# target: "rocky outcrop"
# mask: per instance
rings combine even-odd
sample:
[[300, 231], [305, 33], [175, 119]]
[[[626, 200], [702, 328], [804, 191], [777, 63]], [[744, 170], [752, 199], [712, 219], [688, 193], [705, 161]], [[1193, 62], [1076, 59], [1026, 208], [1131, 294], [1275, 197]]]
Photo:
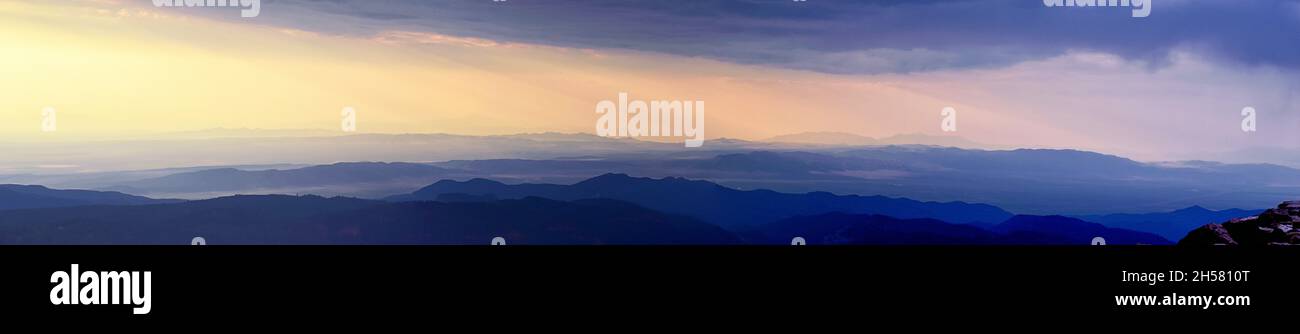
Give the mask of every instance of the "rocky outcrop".
[[1296, 229], [1300, 222], [1300, 201], [1287, 201], [1256, 216], [1235, 219], [1221, 224], [1207, 224], [1190, 232], [1178, 243], [1182, 245], [1300, 245], [1300, 230]]

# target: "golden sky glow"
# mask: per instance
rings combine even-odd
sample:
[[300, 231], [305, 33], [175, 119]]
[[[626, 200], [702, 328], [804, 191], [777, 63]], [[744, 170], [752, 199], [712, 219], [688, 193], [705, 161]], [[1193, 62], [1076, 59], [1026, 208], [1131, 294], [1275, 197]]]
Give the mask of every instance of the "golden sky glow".
[[[596, 103], [627, 91], [634, 100], [705, 100], [707, 136], [755, 139], [807, 131], [838, 131], [878, 137], [911, 133], [940, 134], [941, 109], [950, 105], [960, 112], [960, 136], [988, 144], [1081, 148], [1158, 158], [1169, 150], [1153, 146], [1179, 147], [1204, 138], [1207, 144], [1254, 144], [1233, 131], [1243, 105], [1284, 106], [1292, 100], [1285, 88], [1270, 92], [1230, 83], [1284, 81], [1285, 73], [1215, 68], [1189, 56], [1158, 72], [1105, 54], [1073, 54], [994, 69], [948, 70], [914, 74], [836, 75], [626, 50], [596, 50], [504, 42], [415, 31], [387, 30], [371, 36], [347, 37], [283, 28], [253, 19], [218, 21], [186, 14], [185, 9], [127, 6], [103, 0], [68, 5], [7, 1], [0, 8], [0, 139], [115, 137], [221, 128], [290, 129], [339, 129], [339, 111], [350, 106], [358, 110], [360, 133], [403, 133], [506, 134], [549, 131], [594, 133]], [[53, 106], [59, 114], [58, 134], [41, 133], [41, 109]], [[1172, 121], [1148, 110], [1196, 110]], [[1182, 138], [1180, 126], [1209, 135]]]
[[[361, 132], [440, 132], [470, 134], [498, 134], [542, 131], [593, 132], [595, 103], [626, 91], [635, 99], [705, 100], [710, 137], [760, 138], [787, 133], [784, 129], [813, 128], [845, 104], [862, 104], [879, 96], [901, 97], [914, 102], [921, 97], [887, 87], [803, 72], [768, 69], [665, 55], [504, 43], [418, 32], [388, 31], [366, 39], [328, 36], [307, 32], [173, 15], [150, 9], [103, 9], [7, 3], [0, 7], [0, 30], [6, 31], [0, 44], [4, 75], [0, 82], [4, 111], [18, 114], [0, 126], [7, 134], [39, 135], [39, 110], [48, 105], [59, 111], [60, 131], [70, 134], [116, 135], [220, 128], [337, 128], [339, 110], [348, 105], [358, 109]], [[876, 122], [838, 129], [842, 131], [892, 133], [889, 122], [904, 121], [899, 115], [887, 115]]]

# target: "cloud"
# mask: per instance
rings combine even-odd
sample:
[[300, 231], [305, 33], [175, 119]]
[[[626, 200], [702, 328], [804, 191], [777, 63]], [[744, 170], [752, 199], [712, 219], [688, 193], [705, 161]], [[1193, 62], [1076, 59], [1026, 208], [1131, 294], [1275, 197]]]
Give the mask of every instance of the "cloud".
[[[1294, 92], [1300, 91], [1300, 78], [1291, 73], [1261, 67], [1246, 69], [1217, 66], [1208, 59], [1193, 53], [1175, 50], [1165, 66], [1153, 71], [1144, 63], [1105, 53], [1081, 52], [994, 69], [932, 71], [925, 73], [871, 76], [873, 80], [890, 83], [898, 88], [920, 93], [955, 106], [962, 116], [961, 136], [982, 142], [1013, 145], [1079, 148], [1119, 154], [1146, 160], [1158, 160], [1203, 157], [1205, 152], [1274, 145], [1294, 147], [1298, 137], [1293, 129], [1300, 121]], [[1247, 106], [1260, 110], [1261, 124], [1267, 124], [1269, 129], [1251, 133], [1241, 131], [1241, 110]]]
[[625, 49], [841, 74], [862, 74], [1006, 66], [1020, 62], [1061, 56], [1074, 49], [1108, 53], [1157, 66], [1166, 65], [1174, 50], [1195, 50], [1214, 60], [1237, 65], [1300, 68], [1300, 44], [1294, 41], [1300, 30], [1300, 6], [1293, 0], [1192, 1], [1154, 0], [1151, 17], [1132, 18], [1128, 8], [1047, 8], [1038, 1], [998, 0], [934, 1], [821, 1], [755, 0], [639, 1], [603, 0], [576, 2], [517, 0], [505, 2], [477, 1], [445, 1], [267, 0], [263, 16], [253, 22], [331, 34], [370, 37], [389, 31], [410, 31], [473, 39], [591, 49]]

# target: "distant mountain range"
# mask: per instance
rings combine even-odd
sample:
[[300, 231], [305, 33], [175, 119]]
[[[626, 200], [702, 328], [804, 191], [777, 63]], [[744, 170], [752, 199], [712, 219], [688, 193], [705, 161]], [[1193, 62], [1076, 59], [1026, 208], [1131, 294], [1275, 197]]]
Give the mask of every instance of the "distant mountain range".
[[800, 194], [780, 193], [768, 190], [743, 191], [725, 187], [710, 182], [675, 178], [654, 179], [633, 177], [623, 174], [607, 174], [571, 185], [537, 184], [510, 185], [486, 179], [475, 179], [463, 182], [453, 181], [440, 181], [410, 194], [390, 197], [392, 201], [438, 200], [443, 196], [460, 194], [499, 199], [523, 198], [533, 196], [561, 200], [604, 198], [624, 201], [665, 212], [696, 217], [725, 228], [736, 229], [768, 223], [788, 217], [838, 211], [853, 213], [870, 213], [902, 218], [930, 218], [960, 223], [1000, 222], [1013, 214], [990, 205], [955, 202], [923, 202], [902, 198], [892, 198], [880, 196], [840, 196], [823, 192]]
[[[245, 163], [325, 164], [304, 170], [276, 167], [275, 173], [260, 167], [194, 173], [191, 169], [163, 175], [159, 169], [145, 174], [133, 169], [118, 173], [98, 171], [89, 176], [42, 173], [1, 176], [4, 183], [39, 184], [64, 188], [111, 190], [152, 197], [200, 199], [239, 194], [310, 194], [374, 198], [411, 191], [434, 180], [484, 178], [513, 183], [575, 183], [610, 172], [649, 177], [680, 177], [712, 181], [734, 189], [767, 189], [790, 193], [824, 192], [909, 198], [922, 201], [958, 201], [988, 203], [1017, 213], [1047, 215], [1067, 213], [1079, 215], [1165, 212], [1197, 205], [1215, 208], [1261, 208], [1300, 193], [1300, 170], [1275, 165], [1253, 164], [1228, 164], [1200, 161], [1147, 163], [1095, 152], [1039, 149], [987, 150], [926, 146], [854, 146], [752, 142], [733, 140], [712, 141], [701, 149], [684, 150], [680, 145], [572, 134], [548, 133], [506, 136], [400, 135], [351, 135], [327, 137], [234, 138], [173, 142], [123, 143], [119, 146], [70, 151], [78, 145], [54, 147], [40, 154], [101, 160], [98, 155], [124, 156], [116, 148], [159, 153], [129, 164], [178, 166], [154, 159], [179, 159], [177, 164], [235, 165]], [[407, 161], [452, 170], [448, 172], [395, 163], [348, 163], [337, 166], [336, 161]], [[370, 176], [350, 183], [350, 174]], [[8, 147], [0, 142], [0, 149], [25, 150], [29, 147]], [[107, 162], [101, 168], [115, 168]], [[23, 166], [22, 160], [9, 165]]]
[[176, 174], [133, 182], [133, 186], [158, 191], [226, 191], [264, 188], [309, 187], [328, 185], [350, 184], [411, 179], [447, 177], [455, 172], [450, 170], [425, 164], [403, 163], [379, 163], [361, 162], [359, 163], [340, 163], [285, 170], [276, 169], [248, 171], [231, 168], [214, 169]]
[[1066, 213], [1081, 215], [1166, 212], [1197, 205], [1226, 208], [1268, 207], [1281, 198], [1291, 198], [1300, 192], [1300, 170], [1274, 165], [1238, 165], [1207, 162], [1143, 163], [1115, 156], [1072, 150], [1025, 150], [991, 151], [948, 148], [891, 146], [819, 151], [760, 151], [619, 159], [528, 160], [520, 159], [464, 160], [435, 163], [441, 167], [475, 171], [479, 177], [537, 183], [574, 183], [599, 174], [613, 172], [650, 177], [679, 177], [708, 180], [736, 189], [770, 189], [782, 192], [799, 193], [823, 191], [839, 194], [879, 195], [930, 201], [961, 201], [986, 203], [1019, 213], [1046, 215]]
[[[953, 223], [972, 223], [986, 228], [1010, 218], [1011, 212], [1041, 215], [1073, 213], [1073, 217], [1111, 227], [1154, 233], [1174, 241], [1200, 225], [1256, 214], [1258, 210], [1211, 211], [1192, 204], [1219, 207], [1252, 207], [1254, 203], [1294, 197], [1300, 188], [1288, 185], [1300, 182], [1300, 171], [1275, 165], [1236, 165], [1208, 162], [1142, 163], [1114, 156], [1078, 151], [1044, 150], [985, 151], [927, 147], [874, 147], [834, 151], [768, 151], [650, 155], [640, 158], [575, 157], [539, 160], [517, 159], [459, 160], [434, 163], [354, 162], [296, 168], [278, 166], [175, 170], [126, 173], [136, 179], [98, 189], [117, 191], [99, 195], [139, 203], [154, 203], [143, 197], [201, 199], [241, 194], [309, 194], [380, 199], [399, 192], [416, 199], [467, 202], [535, 196], [564, 200], [591, 198], [615, 198], [667, 213], [687, 215], [732, 229], [793, 217], [838, 211], [853, 214], [880, 214], [902, 219], [931, 218]], [[113, 205], [123, 202], [59, 198], [27, 190], [20, 200], [11, 190], [0, 209], [99, 204]], [[683, 175], [712, 181], [702, 183], [682, 178], [650, 179], [630, 178], [626, 185], [616, 181], [604, 188], [590, 178], [610, 171], [636, 171], [641, 176]], [[989, 205], [975, 205], [970, 202], [937, 202], [932, 199], [977, 199]], [[683, 185], [680, 189], [661, 185], [675, 182]], [[711, 195], [735, 201], [720, 203]], [[447, 180], [418, 191], [422, 186], [441, 180]], [[514, 186], [486, 179], [505, 180]]]
[[469, 203], [413, 202], [395, 203], [344, 198], [274, 196], [237, 196], [198, 201], [144, 206], [100, 206], [65, 209], [39, 209], [0, 211], [0, 244], [129, 244], [133, 245], [188, 244], [193, 237], [202, 236], [211, 244], [363, 244], [367, 245], [416, 244], [488, 245], [495, 236], [505, 238], [508, 244], [554, 244], [577, 245], [630, 244], [697, 244], [720, 245], [741, 243], [738, 237], [715, 226], [689, 218], [663, 214], [626, 203], [607, 200], [556, 201], [537, 198]]
[[179, 202], [176, 200], [160, 200], [114, 192], [89, 191], [85, 190], [57, 190], [35, 185], [0, 185], [0, 210], [73, 207], [78, 206], [107, 205], [138, 205], [172, 203]]
[[1253, 147], [1205, 155], [1201, 155], [1197, 158], [1230, 163], [1274, 164], [1296, 168], [1300, 168], [1300, 148], [1274, 147], [1262, 146], [1264, 147]]
[[[364, 161], [417, 162], [474, 159], [522, 158], [527, 159], [550, 159], [558, 157], [593, 156], [615, 157], [682, 151], [682, 143], [662, 143], [623, 138], [609, 138], [588, 134], [570, 134], [550, 133], [501, 136], [482, 136], [439, 134], [360, 134], [339, 132], [335, 135], [301, 136], [312, 131], [219, 130], [192, 134], [183, 134], [124, 140], [114, 139], [67, 142], [44, 141], [30, 142], [0, 142], [0, 151], [9, 153], [4, 166], [0, 166], [0, 174], [49, 174], [61, 171], [69, 173], [143, 170], [208, 165], [329, 164], [346, 161]], [[699, 151], [761, 150], [787, 148], [793, 146], [729, 139], [711, 139]], [[50, 170], [47, 166], [63, 166], [58, 170]], [[83, 165], [88, 161], [93, 161], [94, 165]]]

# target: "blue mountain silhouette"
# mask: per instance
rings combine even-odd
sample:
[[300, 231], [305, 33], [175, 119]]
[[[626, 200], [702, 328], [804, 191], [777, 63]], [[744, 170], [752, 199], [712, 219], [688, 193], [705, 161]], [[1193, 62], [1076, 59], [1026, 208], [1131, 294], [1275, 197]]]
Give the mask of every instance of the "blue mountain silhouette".
[[170, 203], [179, 202], [174, 200], [154, 199], [115, 192], [107, 192], [83, 190], [59, 190], [37, 185], [0, 185], [0, 210], [68, 207], [94, 205], [136, 205]]
[[838, 195], [822, 192], [799, 194], [780, 193], [767, 190], [738, 190], [721, 186], [712, 182], [674, 178], [653, 179], [633, 177], [623, 174], [606, 174], [571, 185], [531, 184], [510, 185], [486, 179], [475, 179], [463, 182], [443, 180], [409, 194], [389, 197], [391, 201], [435, 200], [448, 195], [468, 195], [507, 199], [533, 196], [561, 200], [603, 198], [625, 201], [663, 212], [690, 216], [730, 229], [742, 229], [794, 216], [837, 212], [877, 214], [900, 218], [930, 218], [959, 223], [991, 223], [1003, 221], [1013, 214], [991, 205], [958, 202], [922, 202], [909, 199], [878, 196]]
[[715, 180], [732, 188], [767, 189], [789, 193], [824, 191], [840, 194], [880, 195], [927, 200], [958, 200], [990, 204], [1014, 212], [1046, 215], [1066, 213], [1092, 215], [1119, 213], [1171, 211], [1191, 206], [1254, 208], [1272, 207], [1280, 198], [1291, 198], [1300, 188], [1294, 180], [1300, 180], [1300, 170], [1274, 165], [1250, 164], [1226, 164], [1200, 161], [1145, 163], [1116, 156], [1077, 150], [1022, 149], [1018, 150], [974, 150], [936, 147], [890, 146], [830, 150], [786, 151], [704, 152], [669, 155], [656, 154], [575, 161], [537, 160], [471, 160], [437, 163], [443, 167], [483, 172], [474, 176], [500, 180], [504, 177], [541, 183], [570, 183], [602, 173], [614, 172], [651, 177], [684, 177], [692, 179]]
[[[182, 173], [142, 181], [130, 174], [111, 176], [81, 187], [118, 190], [134, 194], [193, 198], [252, 193], [305, 193], [371, 198], [409, 192], [439, 180], [481, 178], [517, 183], [571, 184], [608, 172], [650, 177], [682, 177], [699, 180], [713, 180], [735, 189], [767, 189], [787, 193], [829, 192], [839, 194], [877, 195], [924, 200], [980, 202], [1018, 213], [1098, 215], [1117, 213], [1165, 212], [1192, 206], [1252, 208], [1271, 207], [1279, 198], [1291, 198], [1299, 189], [1300, 170], [1280, 166], [1256, 164], [1227, 164], [1199, 161], [1145, 163], [1111, 155], [1075, 150], [1022, 149], [1018, 150], [981, 150], [912, 146], [890, 146], [788, 150], [752, 150], [662, 151], [615, 154], [603, 151], [581, 152], [549, 156], [569, 158], [470, 160], [454, 160], [427, 164], [363, 162], [280, 170], [252, 170], [222, 169]], [[51, 181], [21, 178], [11, 182], [43, 184]]]

